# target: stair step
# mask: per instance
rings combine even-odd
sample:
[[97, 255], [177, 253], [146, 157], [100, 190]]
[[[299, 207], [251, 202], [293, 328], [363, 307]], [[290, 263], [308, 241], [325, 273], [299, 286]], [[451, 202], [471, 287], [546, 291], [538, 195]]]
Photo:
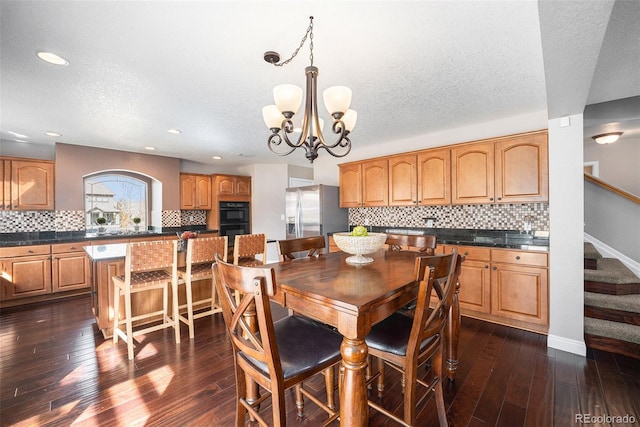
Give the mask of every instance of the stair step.
[[640, 279], [620, 261], [614, 258], [603, 258], [598, 261], [598, 270], [584, 269], [584, 275], [585, 291], [616, 295], [640, 294]]
[[584, 269], [597, 269], [597, 261], [602, 258], [602, 256], [592, 243], [584, 242]]
[[587, 347], [593, 348], [621, 354], [640, 359], [640, 326], [586, 317], [584, 319], [584, 328], [585, 340]]
[[640, 326], [640, 295], [611, 295], [596, 293], [584, 292], [584, 316], [587, 317]]

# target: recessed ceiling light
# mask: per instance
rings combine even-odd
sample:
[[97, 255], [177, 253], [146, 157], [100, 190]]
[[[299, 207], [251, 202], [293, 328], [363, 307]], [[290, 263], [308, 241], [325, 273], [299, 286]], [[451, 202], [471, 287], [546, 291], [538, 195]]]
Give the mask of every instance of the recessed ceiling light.
[[18, 138], [30, 138], [26, 135], [25, 135], [12, 131], [6, 131], [10, 134]]
[[48, 63], [55, 65], [65, 66], [69, 65], [69, 61], [62, 57], [54, 53], [45, 51], [37, 51], [36, 54], [40, 59]]
[[222, 156], [213, 156], [211, 157], [215, 160], [221, 160], [222, 158]]
[[181, 134], [182, 132], [182, 131], [178, 129], [172, 128], [173, 129], [168, 129], [167, 132], [173, 134]]
[[57, 132], [51, 131], [47, 131], [46, 133], [45, 131], [45, 135], [53, 137], [60, 137], [63, 135]]
[[156, 148], [151, 146], [145, 146], [144, 148], [147, 150], [153, 151], [157, 149]]

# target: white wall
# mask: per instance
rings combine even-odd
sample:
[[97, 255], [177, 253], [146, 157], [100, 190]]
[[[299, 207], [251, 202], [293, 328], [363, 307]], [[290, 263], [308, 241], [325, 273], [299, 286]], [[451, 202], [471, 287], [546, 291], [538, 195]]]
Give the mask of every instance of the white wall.
[[583, 118], [581, 114], [568, 117], [570, 124], [566, 125], [567, 118], [550, 120], [548, 125], [549, 135], [550, 227], [550, 328], [547, 342], [549, 347], [578, 354], [585, 355], [583, 306], [584, 302], [584, 276], [583, 272], [584, 258], [583, 230], [584, 226], [583, 151]]
[[620, 140], [612, 144], [602, 145], [595, 143], [595, 141], [590, 141], [585, 144], [584, 153], [584, 162], [597, 161], [599, 166], [599, 178], [606, 182], [636, 195], [640, 196], [640, 138], [626, 137], [623, 135]]

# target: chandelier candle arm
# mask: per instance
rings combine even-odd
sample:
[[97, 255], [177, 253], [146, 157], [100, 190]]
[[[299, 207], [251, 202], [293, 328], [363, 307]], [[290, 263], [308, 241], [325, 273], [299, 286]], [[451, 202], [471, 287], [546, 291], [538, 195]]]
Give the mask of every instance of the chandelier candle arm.
[[[317, 82], [318, 68], [313, 65], [313, 17], [310, 17], [310, 24], [299, 46], [290, 58], [280, 63], [280, 56], [277, 52], [269, 51], [264, 54], [265, 61], [275, 66], [282, 66], [288, 64], [298, 53], [308, 38], [310, 42], [310, 66], [305, 68], [306, 80], [305, 108], [302, 120], [301, 133], [294, 143], [289, 137], [295, 131], [292, 119], [299, 109], [302, 99], [302, 89], [294, 85], [288, 84], [276, 86], [273, 91], [275, 104], [263, 107], [262, 112], [265, 123], [272, 133], [268, 139], [268, 146], [270, 150], [279, 155], [287, 155], [291, 153], [297, 148], [301, 147], [305, 149], [305, 156], [312, 163], [318, 156], [318, 150], [322, 148], [335, 157], [344, 157], [351, 151], [351, 142], [348, 136], [353, 129], [357, 119], [357, 113], [349, 108], [351, 102], [352, 92], [350, 88], [343, 86], [334, 86], [327, 89], [323, 92], [323, 99], [326, 107], [333, 119], [332, 132], [338, 136], [334, 144], [327, 144], [322, 131], [324, 122], [318, 117], [317, 94]], [[339, 151], [332, 151], [338, 147]]]

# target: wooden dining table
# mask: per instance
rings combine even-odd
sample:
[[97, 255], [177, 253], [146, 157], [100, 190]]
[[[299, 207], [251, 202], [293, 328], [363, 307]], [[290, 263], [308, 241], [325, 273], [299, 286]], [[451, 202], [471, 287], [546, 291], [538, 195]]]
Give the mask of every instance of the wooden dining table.
[[[368, 264], [356, 265], [348, 264], [345, 260], [350, 254], [339, 252], [265, 265], [274, 269], [277, 282], [277, 290], [273, 299], [289, 309], [337, 328], [343, 339], [341, 347], [343, 374], [340, 395], [340, 426], [366, 426], [368, 422], [367, 390], [365, 377], [368, 358], [368, 350], [365, 338], [373, 326], [417, 297], [418, 284], [414, 280], [415, 259], [420, 253], [407, 251], [390, 251], [384, 249], [369, 255], [374, 261]], [[446, 368], [450, 379], [454, 378], [457, 361], [457, 336], [459, 329], [459, 314], [456, 303], [450, 314], [450, 322], [446, 339], [447, 345]]]

